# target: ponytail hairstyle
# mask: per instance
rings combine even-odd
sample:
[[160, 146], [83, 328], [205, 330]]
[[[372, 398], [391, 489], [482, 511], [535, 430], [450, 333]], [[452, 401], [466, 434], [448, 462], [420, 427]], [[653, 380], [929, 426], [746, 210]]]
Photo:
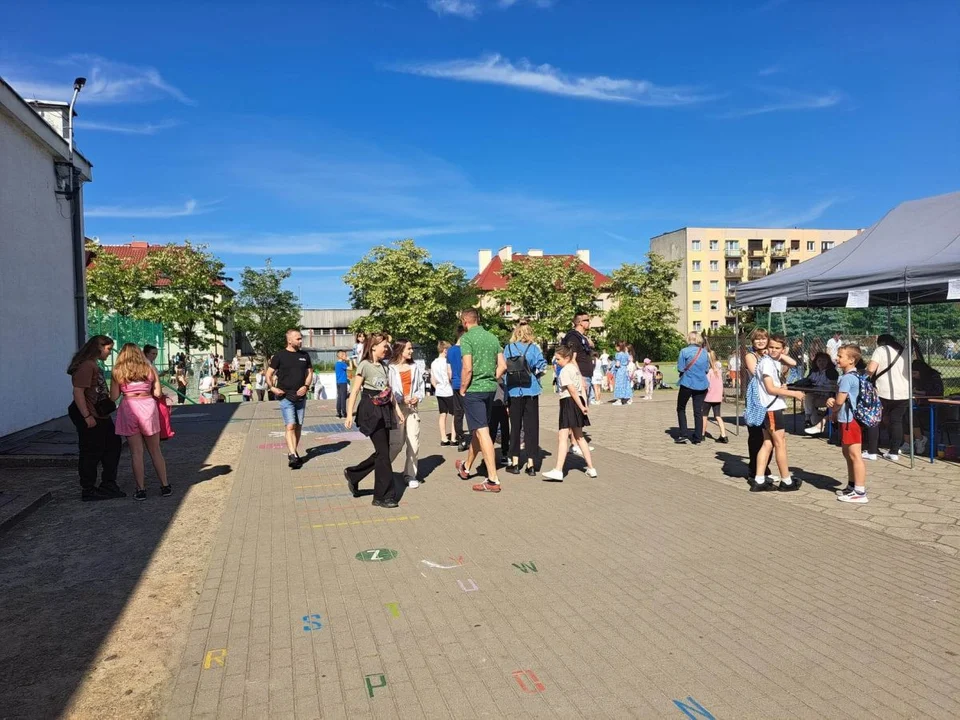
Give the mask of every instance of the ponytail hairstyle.
[[569, 346], [561, 345], [556, 348], [555, 355], [566, 360], [570, 360], [573, 356], [573, 350]]
[[115, 344], [114, 340], [108, 336], [104, 335], [95, 335], [88, 340], [75, 354], [71, 360], [66, 371], [68, 375], [73, 375], [81, 364], [90, 360], [99, 360], [103, 349], [108, 347], [112, 348]]
[[385, 333], [377, 332], [371, 332], [366, 334], [363, 349], [361, 356], [361, 361], [374, 362], [372, 355], [373, 348], [388, 339], [388, 337]]

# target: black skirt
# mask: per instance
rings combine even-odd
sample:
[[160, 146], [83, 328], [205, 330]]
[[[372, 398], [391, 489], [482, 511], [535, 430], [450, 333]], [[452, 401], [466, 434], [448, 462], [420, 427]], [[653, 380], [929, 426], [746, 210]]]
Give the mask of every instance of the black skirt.
[[371, 398], [377, 396], [380, 392], [362, 389], [356, 420], [358, 430], [364, 435], [369, 437], [380, 428], [393, 429], [396, 425], [395, 413], [392, 402], [386, 405], [379, 406], [374, 404]]
[[589, 418], [582, 412], [573, 398], [568, 397], [560, 399], [559, 424], [559, 429], [581, 428], [590, 425]]

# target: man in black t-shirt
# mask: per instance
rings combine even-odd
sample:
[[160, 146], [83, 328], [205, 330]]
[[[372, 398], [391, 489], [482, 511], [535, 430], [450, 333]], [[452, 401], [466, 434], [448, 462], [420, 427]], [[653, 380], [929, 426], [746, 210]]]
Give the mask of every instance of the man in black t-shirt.
[[267, 384], [280, 401], [280, 407], [285, 427], [285, 437], [289, 452], [288, 457], [288, 466], [293, 469], [299, 468], [302, 463], [297, 451], [304, 419], [307, 392], [312, 383], [313, 375], [312, 365], [308, 354], [302, 350], [302, 336], [299, 330], [291, 329], [286, 332], [286, 348], [273, 355], [266, 373]]

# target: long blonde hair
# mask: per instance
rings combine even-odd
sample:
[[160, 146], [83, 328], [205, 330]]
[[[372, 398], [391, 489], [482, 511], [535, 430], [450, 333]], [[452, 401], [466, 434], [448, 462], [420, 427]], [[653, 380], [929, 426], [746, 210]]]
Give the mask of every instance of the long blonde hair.
[[709, 364], [709, 368], [708, 372], [721, 373], [717, 368], [718, 361], [715, 353], [711, 348], [708, 351]]
[[126, 343], [122, 347], [112, 370], [112, 379], [122, 385], [134, 382], [152, 380], [154, 371], [140, 347], [133, 343]]
[[533, 344], [535, 340], [532, 327], [527, 320], [523, 320], [517, 324], [513, 331], [510, 339], [511, 343], [520, 343]]

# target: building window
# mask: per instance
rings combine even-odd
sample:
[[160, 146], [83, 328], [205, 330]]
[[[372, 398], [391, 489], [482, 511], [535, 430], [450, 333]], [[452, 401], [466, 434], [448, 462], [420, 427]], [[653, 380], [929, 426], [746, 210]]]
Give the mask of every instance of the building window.
[[693, 312], [700, 312], [701, 310], [701, 301], [697, 300], [698, 301], [693, 301], [692, 306]]
[[821, 252], [825, 252], [833, 248], [835, 244], [833, 241], [825, 241], [821, 243]]
[[702, 329], [702, 322], [698, 320], [693, 322], [693, 330], [696, 331], [701, 331]]
[[603, 299], [601, 298], [597, 298], [593, 301], [594, 307], [598, 312], [603, 312], [604, 308]]
[[718, 329], [719, 327], [719, 321], [717, 320], [711, 320], [710, 323], [710, 328], [713, 329]]
[[715, 251], [719, 249], [719, 241], [717, 240], [710, 240], [709, 243], [709, 248], [711, 251]]
[[786, 266], [784, 261], [778, 261], [773, 264], [772, 268], [774, 272], [782, 271]]
[[695, 240], [691, 241], [691, 249], [694, 251], [700, 251], [701, 249], [701, 241], [699, 240]]
[[715, 300], [711, 300], [710, 303], [710, 309], [711, 311], [715, 311], [719, 310], [719, 301]]
[[726, 252], [734, 252], [739, 253], [739, 240], [728, 240], [725, 244]]
[[692, 282], [692, 291], [695, 292], [701, 292], [701, 281], [697, 280]]
[[697, 260], [693, 260], [695, 261], [692, 261], [692, 271], [695, 272], [700, 272], [701, 270], [701, 261]]
[[759, 270], [763, 269], [763, 265], [762, 261], [756, 260], [751, 260], [749, 266], [749, 270]]
[[711, 280], [710, 283], [710, 290], [713, 291], [719, 291], [719, 281], [717, 280]]
[[714, 272], [719, 271], [719, 261], [715, 260], [710, 260], [709, 265], [710, 271]]
[[728, 273], [735, 274], [740, 273], [741, 268], [739, 263], [728, 263], [726, 267]]
[[795, 251], [799, 251], [800, 249], [800, 240], [794, 239], [795, 240], [791, 240], [791, 250]]
[[807, 251], [810, 252], [814, 252], [815, 250], [815, 242], [813, 241], [807, 241], [806, 246]]

